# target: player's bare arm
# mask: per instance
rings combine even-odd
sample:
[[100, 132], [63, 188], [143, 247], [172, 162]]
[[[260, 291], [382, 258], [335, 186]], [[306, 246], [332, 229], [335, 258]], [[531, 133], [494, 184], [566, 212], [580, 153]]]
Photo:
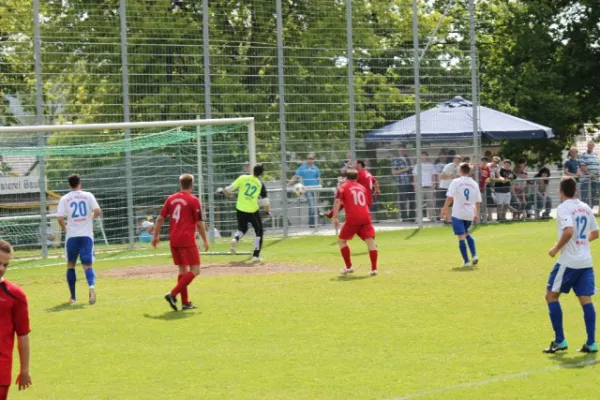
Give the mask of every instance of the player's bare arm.
[[599, 231], [597, 230], [589, 233], [588, 240], [590, 242], [594, 241], [594, 240], [598, 239], [599, 235]]
[[557, 253], [559, 253], [562, 248], [568, 243], [573, 235], [574, 231], [574, 227], [568, 227], [563, 230], [561, 237], [552, 249], [550, 249], [549, 254], [551, 257], [555, 257]]
[[165, 219], [162, 215], [157, 218], [157, 219], [155, 223], [154, 232], [153, 238], [151, 243], [154, 248], [158, 247], [157, 246], [160, 241], [160, 235], [161, 229], [164, 224], [165, 220]]
[[448, 196], [441, 211], [440, 217], [443, 219], [446, 219], [448, 215], [450, 205], [452, 205], [453, 201], [453, 197]]
[[373, 181], [375, 192], [375, 193], [378, 197], [381, 193], [379, 184], [377, 180], [375, 178]]
[[480, 202], [476, 202], [475, 207], [475, 209], [474, 222], [478, 222], [479, 220], [480, 211], [480, 207], [481, 203]]
[[24, 335], [17, 337], [19, 357], [20, 357], [20, 372], [16, 380], [16, 384], [18, 385], [20, 391], [28, 388], [32, 384], [32, 380], [29, 371], [30, 351], [30, 347], [29, 334]]
[[67, 227], [63, 216], [58, 216], [57, 219], [57, 221], [62, 230], [67, 231]]
[[98, 208], [93, 211], [93, 219], [97, 219], [102, 213], [102, 210], [99, 208]]
[[206, 230], [205, 226], [204, 221], [201, 220], [197, 222], [197, 229], [200, 235], [203, 242], [204, 250], [206, 253], [209, 249], [210, 245], [206, 234]]
[[336, 229], [339, 227], [339, 222], [338, 215], [342, 204], [340, 199], [335, 199], [333, 211], [333, 215], [332, 220], [333, 224]]

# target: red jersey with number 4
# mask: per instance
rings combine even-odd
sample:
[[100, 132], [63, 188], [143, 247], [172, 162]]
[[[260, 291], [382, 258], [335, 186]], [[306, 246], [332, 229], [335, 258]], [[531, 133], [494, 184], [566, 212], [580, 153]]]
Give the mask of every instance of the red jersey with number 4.
[[358, 171], [357, 183], [358, 183], [365, 187], [366, 191], [366, 195], [367, 205], [370, 206], [373, 204], [373, 194], [372, 196], [374, 185], [375, 179], [370, 172], [364, 169]]
[[184, 192], [177, 192], [169, 197], [165, 202], [161, 211], [161, 216], [170, 218], [169, 228], [170, 234], [170, 247], [187, 247], [196, 246], [196, 230], [197, 222], [202, 219], [201, 205], [199, 199], [190, 193]]
[[15, 334], [19, 336], [27, 335], [30, 331], [27, 299], [25, 294], [20, 287], [4, 279], [0, 284], [0, 386], [7, 386], [11, 385], [11, 376], [13, 353]]
[[347, 181], [338, 188], [337, 197], [342, 203], [345, 209], [346, 219], [346, 224], [367, 224], [371, 223], [371, 217], [368, 203], [367, 202], [367, 189], [362, 185], [355, 181]]

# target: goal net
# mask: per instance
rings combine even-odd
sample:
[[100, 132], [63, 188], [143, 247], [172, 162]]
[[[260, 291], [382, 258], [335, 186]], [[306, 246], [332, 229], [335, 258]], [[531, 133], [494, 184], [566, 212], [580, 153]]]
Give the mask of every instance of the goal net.
[[[0, 238], [13, 243], [19, 257], [32, 258], [63, 255], [64, 238], [56, 219], [57, 202], [68, 190], [67, 177], [75, 172], [81, 176], [83, 188], [95, 195], [103, 211], [102, 219], [95, 221], [95, 243], [97, 253], [148, 249], [151, 229], [166, 197], [178, 190], [178, 177], [185, 172], [195, 176], [195, 191], [202, 201], [211, 238], [228, 235], [235, 227], [235, 211], [225, 199], [215, 198], [216, 187], [226, 186], [256, 162], [254, 134], [254, 122], [252, 118], [237, 119], [170, 121], [135, 123], [5, 127], [0, 128], [0, 234]], [[168, 229], [163, 227], [162, 234], [166, 236]]]

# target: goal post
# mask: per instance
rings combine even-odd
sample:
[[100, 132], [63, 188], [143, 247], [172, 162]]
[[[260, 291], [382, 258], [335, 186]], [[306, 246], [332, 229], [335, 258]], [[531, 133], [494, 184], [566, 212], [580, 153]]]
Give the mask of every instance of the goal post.
[[[95, 194], [104, 211], [100, 236], [95, 238], [97, 244], [124, 245], [134, 248], [140, 247], [143, 220], [156, 217], [167, 195], [178, 190], [177, 177], [183, 173], [192, 173], [196, 178], [196, 190], [203, 203], [209, 222], [209, 235], [213, 240], [222, 230], [229, 231], [235, 218], [234, 210], [226, 210], [216, 198], [213, 203], [206, 200], [220, 186], [242, 174], [244, 164], [256, 165], [255, 118], [224, 118], [100, 124], [73, 124], [0, 127], [0, 161], [4, 167], [0, 171], [0, 238], [15, 237], [26, 225], [30, 236], [38, 235], [36, 239], [25, 240], [21, 247], [31, 250], [40, 249], [42, 258], [47, 255], [43, 250], [48, 242], [48, 227], [40, 223], [47, 216], [54, 220], [58, 198], [68, 191], [67, 178], [72, 172], [82, 175], [83, 188]], [[34, 224], [39, 224], [39, 233], [31, 234]], [[46, 168], [38, 168], [41, 161]], [[129, 137], [124, 134], [125, 130], [130, 132]], [[124, 173], [129, 168], [132, 174]]]

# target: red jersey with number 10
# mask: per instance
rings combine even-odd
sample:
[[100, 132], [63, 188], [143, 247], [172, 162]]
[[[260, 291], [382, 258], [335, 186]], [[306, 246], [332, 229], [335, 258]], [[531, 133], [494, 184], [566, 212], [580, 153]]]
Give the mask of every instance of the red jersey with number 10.
[[354, 181], [347, 181], [338, 188], [337, 197], [342, 203], [345, 209], [346, 219], [346, 223], [355, 224], [367, 224], [372, 222], [368, 203], [367, 190], [364, 186]]
[[170, 217], [169, 229], [170, 235], [170, 247], [187, 247], [196, 246], [196, 230], [197, 222], [202, 219], [201, 205], [199, 199], [190, 193], [180, 191], [167, 198], [161, 211], [161, 215], [165, 218]]

